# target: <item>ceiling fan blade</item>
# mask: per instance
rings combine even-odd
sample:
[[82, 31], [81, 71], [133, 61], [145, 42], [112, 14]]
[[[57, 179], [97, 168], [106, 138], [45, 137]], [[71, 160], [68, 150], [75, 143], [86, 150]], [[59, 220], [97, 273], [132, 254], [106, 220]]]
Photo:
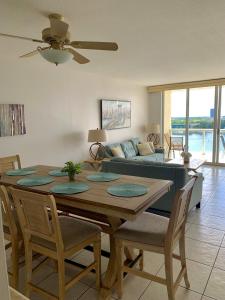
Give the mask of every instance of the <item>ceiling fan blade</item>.
[[103, 50], [116, 51], [118, 49], [118, 45], [116, 43], [112, 42], [97, 42], [79, 41], [72, 41], [70, 44], [72, 47], [82, 49], [88, 49], [99, 50]]
[[33, 56], [37, 54], [38, 54], [38, 50], [33, 50], [35, 51], [32, 51], [23, 55], [20, 56], [20, 58], [32, 57]]
[[[31, 57], [39, 53], [39, 46], [38, 49], [35, 50], [20, 56], [20, 58], [24, 58]], [[41, 50], [44, 50], [49, 48], [50, 47], [46, 47], [42, 48], [40, 47]]]
[[65, 38], [66, 38], [66, 36], [68, 29], [69, 25], [66, 23], [60, 20], [52, 18], [50, 18], [51, 30], [52, 35], [55, 37], [62, 38], [60, 39]]
[[20, 39], [27, 40], [40, 43], [46, 43], [42, 40], [36, 39], [20, 36], [8, 34], [0, 33], [0, 36], [7, 37], [15, 38]]
[[81, 64], [85, 64], [91, 61], [85, 57], [84, 56], [80, 54], [76, 51], [74, 49], [68, 48], [67, 49], [72, 55], [73, 53], [73, 60], [74, 60], [79, 63]]

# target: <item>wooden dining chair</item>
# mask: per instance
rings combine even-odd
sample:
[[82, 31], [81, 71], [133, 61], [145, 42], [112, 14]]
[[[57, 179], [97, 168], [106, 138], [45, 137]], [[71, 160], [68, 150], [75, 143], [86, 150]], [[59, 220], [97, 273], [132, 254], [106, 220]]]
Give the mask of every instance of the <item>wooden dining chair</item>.
[[[99, 227], [85, 221], [66, 216], [58, 216], [54, 197], [51, 195], [43, 195], [26, 191], [10, 188], [18, 215], [24, 239], [26, 272], [25, 291], [27, 297], [29, 298], [31, 290], [37, 292], [48, 299], [57, 299], [64, 300], [66, 291], [95, 268], [96, 274], [96, 287], [100, 288], [101, 264], [101, 233]], [[57, 297], [51, 293], [47, 292], [31, 282], [32, 278], [32, 250], [56, 261], [58, 269], [58, 277], [59, 293]], [[90, 244], [93, 244], [94, 252], [94, 261], [66, 284], [65, 280], [65, 271], [64, 260], [74, 255], [74, 254]]]
[[18, 220], [15, 209], [12, 204], [5, 186], [0, 186], [0, 198], [2, 214], [4, 238], [11, 243], [6, 243], [5, 248], [7, 249], [11, 247], [11, 253], [12, 261], [11, 259], [12, 267], [12, 272], [8, 272], [10, 279], [12, 287], [17, 288], [18, 286], [19, 263], [19, 258], [23, 253], [23, 239], [21, 230], [19, 225]]
[[0, 174], [13, 169], [20, 168], [21, 168], [21, 164], [20, 157], [19, 155], [13, 155], [15, 156], [1, 157], [0, 158]]
[[[117, 253], [118, 257], [118, 276], [117, 291], [120, 298], [122, 297], [123, 289], [123, 276], [124, 272], [139, 276], [143, 278], [163, 284], [167, 286], [168, 298], [170, 300], [175, 300], [175, 293], [180, 282], [183, 277], [187, 288], [190, 288], [187, 272], [185, 252], [185, 227], [191, 195], [196, 178], [192, 178], [183, 188], [179, 190], [176, 194], [170, 219], [157, 215], [149, 213], [144, 213], [133, 222], [129, 221], [124, 223], [115, 233]], [[143, 271], [144, 262], [143, 259], [143, 250], [163, 254], [165, 261], [165, 270], [166, 278], [162, 278]], [[135, 268], [131, 268], [124, 264], [123, 259], [124, 247], [129, 247], [139, 249], [140, 262], [139, 260], [140, 269]], [[181, 263], [181, 270], [177, 278], [174, 283], [173, 268], [173, 258], [178, 259]], [[180, 256], [173, 253], [178, 241], [179, 244]]]

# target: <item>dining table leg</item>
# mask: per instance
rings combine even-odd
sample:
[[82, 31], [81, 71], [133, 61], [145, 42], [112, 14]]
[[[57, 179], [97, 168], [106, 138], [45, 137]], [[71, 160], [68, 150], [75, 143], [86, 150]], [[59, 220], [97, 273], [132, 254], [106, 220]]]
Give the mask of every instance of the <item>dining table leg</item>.
[[108, 219], [111, 226], [111, 233], [109, 233], [110, 241], [110, 256], [106, 273], [102, 281], [102, 286], [100, 292], [100, 300], [106, 300], [111, 299], [112, 289], [116, 282], [117, 271], [116, 256], [116, 246], [115, 239], [113, 234], [122, 223], [121, 219], [109, 217]]

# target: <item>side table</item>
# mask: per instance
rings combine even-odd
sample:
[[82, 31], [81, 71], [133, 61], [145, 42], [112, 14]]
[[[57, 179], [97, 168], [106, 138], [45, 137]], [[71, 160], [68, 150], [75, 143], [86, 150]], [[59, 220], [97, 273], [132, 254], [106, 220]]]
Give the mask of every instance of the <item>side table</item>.
[[102, 161], [108, 160], [110, 159], [104, 158], [106, 159], [98, 160], [92, 160], [94, 159], [85, 160], [84, 163], [86, 163], [92, 167], [95, 171], [99, 171], [101, 167]]

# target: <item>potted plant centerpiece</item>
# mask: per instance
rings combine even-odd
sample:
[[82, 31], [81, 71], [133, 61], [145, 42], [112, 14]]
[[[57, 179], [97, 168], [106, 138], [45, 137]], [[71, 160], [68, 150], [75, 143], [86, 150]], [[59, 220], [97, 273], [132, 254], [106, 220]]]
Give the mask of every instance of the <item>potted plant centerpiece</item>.
[[81, 164], [79, 163], [75, 163], [71, 161], [69, 161], [65, 163], [65, 167], [62, 170], [62, 172], [66, 172], [68, 173], [69, 181], [74, 181], [75, 179], [75, 174], [77, 174], [81, 173]]
[[189, 163], [190, 159], [190, 157], [193, 155], [189, 152], [188, 151], [188, 150], [186, 146], [184, 146], [184, 150], [181, 154], [182, 159], [183, 157], [184, 163]]

